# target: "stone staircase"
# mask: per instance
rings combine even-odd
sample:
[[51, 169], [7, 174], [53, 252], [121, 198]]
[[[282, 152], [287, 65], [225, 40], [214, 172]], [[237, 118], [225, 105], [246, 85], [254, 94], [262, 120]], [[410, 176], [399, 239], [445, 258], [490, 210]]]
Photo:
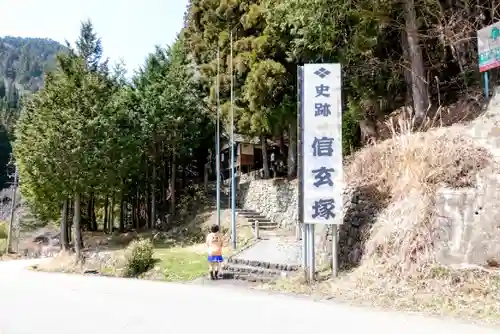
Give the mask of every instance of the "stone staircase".
[[249, 222], [254, 230], [255, 230], [257, 224], [260, 231], [266, 232], [267, 231], [271, 231], [277, 229], [279, 226], [279, 224], [273, 221], [264, 215], [254, 210], [248, 209], [237, 209], [237, 215], [246, 218]]
[[[270, 232], [279, 228], [279, 224], [273, 221], [261, 213], [255, 210], [250, 209], [238, 208], [238, 203], [236, 203], [237, 208], [236, 211], [238, 216], [242, 217], [247, 219], [253, 229], [255, 229], [257, 223], [260, 230], [265, 236], [266, 232]], [[229, 188], [225, 187], [221, 187], [220, 198], [220, 205], [221, 209], [227, 209], [231, 208], [231, 198]], [[216, 203], [216, 190], [213, 186], [209, 190], [207, 194], [211, 196], [214, 200], [214, 203]]]
[[[254, 220], [258, 222], [260, 230], [258, 239], [256, 238], [254, 243], [233, 256], [229, 257], [222, 267], [222, 278], [235, 280], [246, 281], [252, 283], [271, 283], [281, 278], [286, 278], [294, 275], [299, 271], [301, 260], [301, 253], [300, 242], [296, 241], [294, 236], [287, 236], [281, 235], [278, 228], [278, 224], [259, 214], [249, 210], [241, 210], [242, 214], [251, 221]], [[253, 222], [251, 226], [256, 226]]]
[[[236, 208], [237, 215], [246, 219], [254, 231], [255, 242], [250, 246], [235, 255], [228, 258], [223, 265], [221, 276], [222, 280], [228, 280], [252, 283], [271, 283], [281, 278], [288, 277], [296, 274], [300, 268], [299, 261], [297, 261], [294, 240], [290, 241], [283, 240], [283, 233], [280, 229], [278, 223], [273, 221], [262, 213], [252, 209]], [[228, 188], [222, 187], [220, 195], [220, 203], [222, 209], [229, 209], [231, 205], [230, 193]], [[208, 194], [215, 199], [216, 195], [215, 187], [209, 190]], [[287, 261], [291, 256], [294, 261]], [[258, 227], [258, 236], [257, 231], [256, 227]], [[291, 252], [288, 248], [292, 248]]]

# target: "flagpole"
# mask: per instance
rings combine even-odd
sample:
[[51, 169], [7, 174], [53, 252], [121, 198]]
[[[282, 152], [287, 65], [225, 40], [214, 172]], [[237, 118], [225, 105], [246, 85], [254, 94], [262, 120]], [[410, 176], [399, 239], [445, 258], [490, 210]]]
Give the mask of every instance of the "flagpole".
[[234, 125], [234, 111], [233, 104], [234, 104], [233, 87], [233, 34], [231, 30], [230, 37], [230, 87], [230, 97], [231, 101], [230, 105], [231, 111], [231, 180], [232, 184], [231, 188], [232, 212], [231, 221], [232, 231], [231, 236], [233, 249], [236, 249], [237, 245], [236, 240], [236, 197], [235, 162], [235, 154]]
[[221, 190], [220, 169], [220, 106], [219, 89], [220, 81], [219, 83], [220, 61], [220, 53], [218, 48], [217, 50], [217, 66], [216, 89], [217, 108], [216, 131], [216, 173], [217, 173], [216, 177], [217, 183], [216, 188], [216, 200], [217, 214], [216, 223], [220, 228], [220, 194]]

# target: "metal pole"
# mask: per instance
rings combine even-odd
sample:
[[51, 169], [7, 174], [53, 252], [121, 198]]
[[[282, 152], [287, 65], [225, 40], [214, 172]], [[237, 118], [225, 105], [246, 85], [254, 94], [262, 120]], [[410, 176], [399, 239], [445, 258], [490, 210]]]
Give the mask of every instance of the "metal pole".
[[489, 78], [488, 71], [486, 71], [483, 73], [484, 83], [484, 92], [486, 99], [489, 99]]
[[338, 270], [339, 266], [338, 261], [338, 226], [339, 225], [336, 224], [332, 225], [332, 278], [334, 278], [338, 276]]
[[260, 239], [259, 220], [255, 220], [254, 224], [255, 236], [256, 239]]
[[16, 202], [16, 195], [18, 180], [18, 173], [17, 164], [15, 168], [14, 183], [14, 187], [13, 191], [12, 204], [10, 218], [10, 222], [8, 227], [7, 248], [7, 253], [12, 253], [12, 234], [13, 230], [14, 218]]
[[297, 161], [298, 183], [298, 225], [302, 230], [302, 263], [304, 271], [304, 276], [307, 282], [308, 278], [308, 253], [307, 236], [308, 225], [304, 224], [303, 209], [303, 140], [302, 117], [302, 70], [302, 66], [298, 66], [297, 69], [297, 137]]
[[[296, 150], [298, 159], [297, 164], [297, 172], [299, 183], [298, 189], [299, 211], [296, 224], [296, 239], [300, 241], [301, 237], [304, 241], [303, 234], [304, 236], [303, 230], [304, 232], [303, 225], [303, 217], [301, 217], [300, 207], [301, 197], [301, 176], [299, 168], [301, 168], [301, 164], [300, 143], [300, 132], [301, 110], [301, 92], [300, 85], [301, 79], [300, 66], [297, 66], [297, 90], [296, 94], [297, 94], [296, 100], [297, 116], [297, 146]], [[303, 264], [305, 267], [305, 263], [303, 259]]]
[[302, 264], [304, 268], [306, 268], [308, 263], [307, 248], [307, 228], [306, 224], [302, 224], [301, 227], [302, 248]]
[[235, 162], [235, 157], [234, 122], [234, 111], [233, 104], [234, 100], [233, 91], [233, 35], [231, 30], [230, 37], [230, 74], [231, 78], [230, 83], [230, 97], [231, 101], [230, 105], [231, 111], [231, 185], [231, 194], [232, 206], [231, 204], [232, 213], [231, 220], [232, 232], [231, 236], [232, 240], [232, 246], [235, 250], [237, 246], [236, 239], [236, 195]]
[[309, 281], [312, 282], [315, 280], [315, 271], [316, 273], [315, 264], [315, 234], [314, 236], [315, 230], [315, 225], [313, 224], [309, 224], [309, 231], [308, 244], [309, 248], [308, 252], [309, 258], [309, 271], [310, 269], [309, 276]]
[[216, 130], [216, 175], [217, 173], [216, 180], [216, 202], [217, 212], [216, 223], [220, 228], [220, 193], [221, 189], [220, 160], [220, 109], [219, 90], [220, 81], [219, 83], [220, 59], [219, 48], [217, 51], [217, 65], [216, 88], [217, 109]]
[[309, 230], [310, 224], [304, 224], [306, 223], [302, 224], [303, 234], [302, 246], [303, 252], [303, 262], [304, 274], [304, 278], [306, 282], [310, 282], [309, 267], [310, 262], [309, 251]]

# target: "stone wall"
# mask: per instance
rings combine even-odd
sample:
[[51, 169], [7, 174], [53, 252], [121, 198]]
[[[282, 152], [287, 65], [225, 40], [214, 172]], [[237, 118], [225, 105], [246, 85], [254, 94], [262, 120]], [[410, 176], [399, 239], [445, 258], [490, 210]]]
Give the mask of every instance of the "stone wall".
[[488, 168], [477, 175], [477, 183], [475, 188], [455, 189], [443, 188], [438, 190], [436, 197], [436, 219], [440, 227], [436, 258], [439, 262], [445, 265], [470, 264], [479, 265], [489, 265], [500, 264], [500, 225], [498, 218], [500, 211], [500, 175], [496, 174], [492, 169]]
[[260, 180], [254, 180], [242, 179], [239, 184], [238, 195], [239, 206], [246, 209], [254, 210], [263, 214], [275, 222], [279, 223], [281, 227], [292, 228], [297, 223], [298, 195], [298, 182], [295, 180], [289, 182], [284, 179]]
[[[240, 207], [257, 211], [265, 215], [274, 221], [279, 223], [282, 228], [293, 229], [298, 220], [298, 181], [294, 180], [289, 182], [283, 179], [259, 180], [244, 178], [239, 184], [238, 199]], [[368, 187], [356, 189], [345, 189], [343, 210], [344, 220], [343, 225], [339, 227], [340, 263], [343, 268], [351, 267], [357, 265], [362, 257], [364, 236], [370, 229], [379, 211], [383, 209], [383, 203], [375, 203], [372, 199], [381, 197], [373, 193], [378, 190]], [[331, 232], [320, 227], [316, 229], [318, 236], [316, 240], [318, 249], [327, 255], [330, 251], [327, 238]]]

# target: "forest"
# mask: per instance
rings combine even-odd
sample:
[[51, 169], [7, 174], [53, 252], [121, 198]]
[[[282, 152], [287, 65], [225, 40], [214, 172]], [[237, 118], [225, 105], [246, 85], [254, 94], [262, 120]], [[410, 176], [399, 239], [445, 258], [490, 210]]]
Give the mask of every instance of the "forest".
[[[96, 212], [103, 212], [105, 229], [111, 231], [116, 218], [122, 231], [127, 226], [154, 228], [176, 216], [177, 198], [202, 180], [205, 165], [212, 160], [218, 94], [221, 104], [223, 133], [229, 126], [231, 74], [234, 81], [236, 131], [244, 136], [260, 139], [264, 161], [264, 178], [270, 175], [267, 160], [267, 139], [286, 140], [289, 146], [282, 153], [290, 179], [296, 176], [296, 87], [297, 65], [313, 62], [340, 62], [343, 70], [343, 146], [346, 157], [362, 145], [367, 136], [377, 137], [378, 125], [387, 115], [404, 106], [411, 106], [417, 121], [430, 117], [442, 105], [451, 104], [461, 99], [476, 99], [480, 92], [476, 30], [494, 22], [498, 14], [493, 1], [361, 0], [349, 1], [327, 0], [190, 0], [183, 27], [174, 45], [157, 47], [130, 81], [121, 66], [111, 66], [102, 56], [103, 46], [90, 21], [82, 22], [80, 38], [57, 56], [55, 69], [46, 70], [44, 87], [23, 101], [14, 133], [14, 156], [19, 169], [22, 192], [38, 216], [48, 220], [61, 220], [64, 248], [69, 246], [69, 227], [71, 220], [75, 231], [77, 254], [81, 245], [81, 229], [97, 230]], [[220, 66], [219, 90], [215, 77]]]
[[9, 36], [5, 37], [0, 37], [0, 189], [6, 187], [9, 180], [9, 174], [13, 173], [12, 165], [9, 164], [12, 151], [11, 142], [15, 123], [18, 118], [21, 107], [21, 101], [23, 96], [27, 96], [43, 87], [43, 77], [45, 72], [55, 69], [56, 61], [56, 55], [65, 49], [62, 45], [50, 39], [30, 38], [13, 37]]

